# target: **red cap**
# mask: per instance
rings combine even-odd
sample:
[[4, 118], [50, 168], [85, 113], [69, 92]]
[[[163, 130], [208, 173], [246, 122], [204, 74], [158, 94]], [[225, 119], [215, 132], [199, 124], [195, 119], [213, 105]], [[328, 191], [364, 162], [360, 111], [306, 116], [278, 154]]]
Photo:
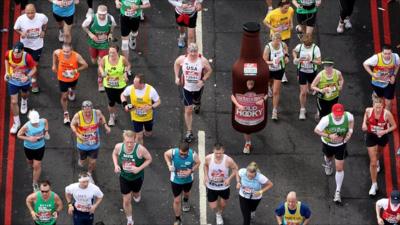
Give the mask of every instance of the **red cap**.
[[342, 104], [338, 103], [337, 103], [333, 105], [332, 108], [332, 112], [334, 116], [342, 116], [344, 113], [344, 106]]

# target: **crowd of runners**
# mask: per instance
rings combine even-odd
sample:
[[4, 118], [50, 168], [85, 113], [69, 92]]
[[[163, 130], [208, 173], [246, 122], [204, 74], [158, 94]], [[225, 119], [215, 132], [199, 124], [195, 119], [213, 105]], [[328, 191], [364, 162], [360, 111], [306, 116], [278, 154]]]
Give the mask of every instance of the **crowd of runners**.
[[[115, 38], [114, 29], [118, 24], [105, 5], [100, 5], [94, 10], [92, 0], [87, 0], [88, 8], [85, 21], [81, 24], [82, 32], [86, 33], [91, 64], [98, 66], [97, 83], [98, 91], [106, 93], [108, 100], [108, 114], [104, 114], [88, 100], [82, 102], [80, 111], [71, 114], [67, 104], [75, 99], [79, 77], [89, 66], [85, 59], [72, 47], [71, 42], [75, 36], [71, 29], [79, 0], [48, 0], [52, 7], [52, 14], [59, 27], [58, 39], [62, 44], [61, 48], [53, 50], [51, 70], [56, 74], [59, 86], [61, 108], [60, 117], [76, 137], [76, 147], [79, 153], [78, 166], [87, 168], [79, 175], [78, 182], [65, 187], [65, 206], [61, 197], [52, 191], [50, 181], [40, 181], [41, 164], [45, 151], [45, 142], [50, 139], [49, 121], [39, 116], [40, 109], [28, 104], [29, 93], [40, 93], [40, 80], [45, 78], [39, 75], [40, 59], [47, 30], [48, 18], [46, 14], [37, 12], [34, 5], [21, 0], [23, 13], [14, 22], [14, 29], [20, 36], [20, 40], [5, 52], [5, 79], [10, 97], [13, 124], [9, 132], [22, 140], [26, 157], [33, 170], [32, 177], [33, 193], [26, 198], [26, 204], [36, 225], [54, 225], [59, 214], [66, 207], [75, 225], [93, 224], [95, 212], [105, 196], [93, 179], [100, 147], [100, 129], [104, 129], [107, 136], [116, 124], [118, 111], [124, 111], [130, 114], [133, 128], [123, 132], [121, 142], [116, 144], [112, 153], [114, 172], [118, 174], [123, 207], [128, 225], [134, 225], [132, 199], [137, 203], [141, 201], [141, 189], [144, 179], [144, 171], [153, 161], [151, 153], [145, 146], [144, 139], [152, 135], [154, 112], [162, 103], [156, 88], [147, 83], [143, 74], [132, 74], [129, 53], [136, 48], [140, 24], [144, 17], [143, 11], [151, 7], [149, 0], [115, 0], [115, 7], [119, 9], [121, 45], [110, 44]], [[395, 81], [400, 65], [399, 56], [388, 46], [383, 46], [383, 51], [366, 59], [363, 65], [371, 80], [371, 106], [366, 108], [362, 123], [355, 123], [353, 115], [339, 101], [344, 85], [344, 76], [338, 69], [333, 59], [323, 55], [323, 50], [314, 42], [313, 33], [321, 0], [280, 0], [277, 7], [273, 9], [271, 0], [266, 0], [268, 12], [263, 22], [270, 34], [270, 42], [265, 44], [263, 58], [268, 65], [270, 73], [270, 83], [264, 99], [272, 98], [271, 120], [279, 120], [279, 112], [281, 83], [296, 81], [284, 69], [293, 63], [296, 68], [299, 87], [299, 120], [306, 120], [308, 115], [306, 107], [307, 98], [316, 99], [317, 112], [314, 117], [317, 123], [314, 132], [321, 138], [324, 157], [322, 169], [328, 177], [335, 171], [336, 190], [333, 196], [333, 202], [342, 203], [340, 192], [344, 177], [344, 161], [347, 155], [346, 147], [355, 129], [362, 129], [365, 133], [365, 142], [370, 159], [371, 188], [368, 194], [374, 197], [378, 189], [377, 174], [380, 170], [379, 158], [384, 146], [388, 144], [388, 136], [397, 126], [390, 111], [395, 92]], [[249, 225], [264, 194], [274, 185], [260, 170], [256, 162], [250, 162], [246, 168], [239, 168], [234, 159], [225, 154], [223, 144], [216, 143], [211, 154], [207, 155], [204, 162], [200, 162], [199, 155], [190, 147], [195, 139], [192, 125], [193, 113], [200, 113], [202, 91], [213, 71], [208, 59], [201, 55], [197, 46], [195, 33], [197, 14], [202, 8], [202, 0], [168, 0], [175, 9], [175, 17], [179, 32], [177, 46], [186, 49], [186, 54], [179, 56], [173, 64], [176, 85], [181, 87], [184, 109], [184, 120], [187, 131], [182, 142], [177, 147], [166, 150], [163, 157], [169, 171], [173, 197], [174, 225], [182, 225], [181, 214], [191, 210], [190, 193], [196, 169], [203, 168], [204, 178], [209, 206], [216, 215], [215, 222], [219, 225], [223, 224], [223, 212], [230, 197], [230, 186], [235, 180], [244, 225]], [[296, 194], [293, 190], [274, 212], [277, 224], [306, 225], [310, 222], [311, 210], [305, 203], [298, 201]], [[400, 220], [400, 193], [394, 190], [389, 197], [379, 200], [376, 205], [377, 219], [378, 224], [397, 224]], [[355, 0], [340, 0], [340, 17], [337, 28], [339, 34], [353, 27], [350, 20]], [[243, 151], [246, 155], [251, 153], [251, 139], [248, 135]], [[28, 122], [21, 124], [20, 114], [27, 114]], [[240, 105], [233, 96], [232, 101], [240, 109]], [[294, 26], [296, 17], [298, 26]], [[130, 77], [134, 83], [129, 84]]]

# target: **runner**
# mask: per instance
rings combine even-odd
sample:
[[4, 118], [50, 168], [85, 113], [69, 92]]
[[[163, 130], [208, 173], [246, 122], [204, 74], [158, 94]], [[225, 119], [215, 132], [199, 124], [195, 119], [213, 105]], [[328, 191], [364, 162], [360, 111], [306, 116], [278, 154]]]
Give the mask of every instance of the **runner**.
[[281, 82], [282, 78], [285, 73], [285, 65], [289, 62], [288, 47], [281, 39], [281, 33], [277, 32], [272, 35], [272, 41], [267, 44], [264, 49], [263, 58], [268, 65], [269, 65], [269, 69], [270, 81], [268, 92], [269, 97], [273, 97], [272, 106], [273, 104], [272, 117], [270, 117], [274, 120], [278, 120], [278, 111], [277, 111], [280, 98]]
[[[30, 54], [38, 65], [40, 58], [44, 43], [44, 38], [47, 28], [48, 19], [46, 15], [41, 13], [37, 13], [34, 4], [27, 4], [26, 7], [25, 13], [18, 17], [14, 25], [14, 30], [20, 34], [20, 40], [24, 45], [24, 51]], [[38, 76], [38, 71], [32, 76], [32, 87], [31, 91], [34, 93], [39, 93]]]
[[[198, 52], [198, 46], [194, 43], [190, 43], [187, 49], [187, 54], [179, 56], [175, 61], [174, 67], [175, 83], [179, 86], [183, 86], [182, 91], [184, 107], [184, 117], [187, 130], [186, 134], [185, 139], [188, 143], [192, 142], [194, 138], [192, 130], [193, 111], [197, 114], [200, 112], [201, 98], [202, 93], [205, 82], [211, 76], [212, 70], [211, 66], [207, 59]], [[182, 74], [180, 76], [180, 70], [182, 70]]]
[[[289, 47], [291, 35], [291, 31], [293, 27], [293, 21], [294, 11], [290, 4], [290, 0], [280, 0], [277, 8], [269, 12], [264, 19], [263, 23], [269, 28], [271, 40], [272, 40], [275, 33], [281, 33], [281, 41], [285, 42], [287, 48]], [[284, 72], [281, 80], [285, 83], [289, 81]]]
[[[246, 154], [250, 154], [250, 153], [252, 149], [251, 137], [251, 133], [244, 133], [245, 144], [243, 149], [243, 153]], [[231, 96], [231, 100], [238, 109], [239, 110], [245, 110], [245, 106], [241, 105], [240, 105], [235, 96], [235, 95], [232, 94]], [[255, 85], [255, 81], [253, 80], [247, 80], [246, 83], [246, 85], [249, 91], [253, 89]], [[264, 96], [264, 98], [256, 102], [257, 105], [261, 105], [265, 104], [263, 102], [267, 101], [268, 95], [268, 94]]]
[[250, 225], [250, 221], [255, 219], [255, 212], [265, 192], [272, 188], [273, 184], [270, 180], [261, 173], [258, 166], [256, 162], [252, 162], [245, 168], [241, 168], [236, 175], [237, 186], [236, 187], [239, 191], [239, 199], [240, 207], [243, 218], [243, 225]]
[[196, 42], [196, 35], [195, 31], [197, 19], [197, 12], [202, 10], [202, 4], [203, 0], [169, 0], [167, 1], [175, 7], [175, 14], [176, 22], [178, 26], [179, 35], [178, 42], [178, 48], [184, 48], [185, 46], [186, 28], [188, 36], [187, 41], [188, 44]]
[[79, 182], [68, 185], [65, 189], [65, 197], [67, 202], [68, 208], [68, 214], [73, 216], [73, 221], [74, 225], [93, 225], [94, 219], [94, 215], [95, 211], [98, 207], [102, 200], [104, 195], [100, 188], [94, 184], [90, 182], [90, 177], [87, 173], [83, 172], [79, 174]]
[[292, 53], [293, 55], [293, 61], [295, 65], [297, 65], [298, 78], [300, 87], [300, 96], [299, 94], [300, 105], [299, 120], [306, 120], [306, 106], [307, 94], [310, 89], [310, 85], [316, 77], [317, 66], [321, 64], [321, 53], [319, 47], [313, 43], [312, 36], [311, 34], [307, 34], [303, 36], [302, 41], [303, 43], [296, 46]]
[[79, 4], [79, 0], [49, 0], [50, 3], [52, 3], [52, 9], [53, 15], [58, 25], [59, 30], [59, 34], [58, 38], [60, 42], [63, 42], [71, 45], [72, 37], [71, 31], [74, 18], [75, 10], [75, 4]]
[[40, 182], [40, 189], [31, 194], [27, 196], [26, 201], [26, 205], [30, 213], [35, 225], [55, 225], [58, 217], [60, 213], [63, 208], [63, 203], [59, 195], [51, 191], [51, 186], [48, 180]]
[[91, 101], [85, 100], [82, 104], [82, 109], [75, 114], [73, 118], [70, 126], [72, 131], [76, 136], [77, 148], [79, 152], [79, 156], [78, 165], [83, 167], [87, 160], [88, 162], [88, 171], [87, 173], [92, 183], [94, 183], [92, 175], [96, 167], [96, 161], [100, 147], [100, 136], [99, 129], [103, 124], [107, 135], [111, 131], [109, 126], [107, 125], [106, 120], [104, 116], [100, 110], [94, 109]]
[[302, 33], [311, 34], [313, 33], [313, 31], [315, 24], [317, 16], [317, 10], [318, 8], [321, 4], [322, 0], [292, 0], [292, 4], [296, 7], [296, 11], [298, 24], [296, 27], [296, 31]]
[[143, 12], [143, 9], [150, 8], [151, 6], [149, 0], [115, 0], [116, 8], [120, 9], [121, 17], [120, 15], [121, 35], [122, 42], [121, 47], [122, 53], [129, 61], [129, 48], [133, 50], [136, 48], [136, 39], [138, 35], [138, 32], [141, 16]]
[[36, 73], [37, 69], [36, 64], [31, 55], [23, 50], [24, 46], [22, 42], [17, 42], [14, 46], [12, 50], [6, 51], [5, 56], [5, 68], [6, 74], [4, 75], [4, 79], [8, 84], [8, 93], [10, 97], [10, 105], [11, 111], [13, 115], [13, 124], [10, 130], [10, 134], [16, 134], [21, 125], [19, 114], [18, 100], [18, 96], [21, 91], [21, 114], [26, 114], [28, 110], [28, 101], [27, 103], [32, 76]]
[[286, 202], [280, 204], [278, 208], [276, 209], [275, 210], [275, 214], [277, 221], [278, 224], [281, 225], [285, 224], [286, 225], [307, 225], [310, 223], [311, 211], [307, 205], [297, 200], [296, 192], [292, 191], [287, 194]]
[[396, 76], [399, 70], [400, 65], [400, 61], [398, 53], [393, 53], [390, 46], [386, 45], [382, 45], [382, 52], [374, 55], [364, 61], [363, 65], [365, 69], [371, 76], [371, 81], [374, 92], [380, 97], [385, 98], [385, 108], [390, 111], [391, 107], [391, 102], [394, 97], [395, 92]]
[[39, 187], [38, 183], [41, 173], [41, 162], [43, 158], [45, 150], [45, 140], [48, 140], [50, 138], [48, 130], [49, 128], [47, 119], [41, 119], [39, 113], [35, 110], [31, 110], [28, 115], [29, 121], [24, 124], [17, 134], [17, 137], [23, 141], [25, 155], [28, 163], [33, 168], [32, 183], [33, 191], [35, 192], [39, 191]]
[[70, 119], [68, 111], [68, 100], [73, 101], [75, 100], [75, 95], [74, 91], [76, 87], [80, 73], [78, 72], [85, 69], [89, 66], [79, 53], [73, 51], [71, 45], [63, 43], [62, 49], [57, 49], [53, 52], [52, 67], [52, 71], [57, 74], [57, 78], [59, 82], [59, 87], [61, 94], [61, 98], [60, 100], [64, 116], [63, 124], [67, 125], [70, 123]]
[[[338, 25], [337, 29], [337, 33], [343, 33], [344, 31], [344, 29], [351, 29], [352, 27], [352, 25], [350, 19], [351, 14], [352, 16], [354, 5], [356, 0], [339, 0], [340, 12], [340, 16]], [[387, 1], [389, 2], [391, 0]]]
[[376, 203], [376, 207], [377, 221], [379, 225], [397, 225], [400, 221], [400, 192], [397, 190], [393, 190], [391, 193], [390, 198], [383, 198], [377, 201]]
[[[132, 122], [135, 134], [135, 143], [143, 144], [143, 135], [148, 136], [152, 135], [153, 124], [154, 114], [154, 109], [158, 107], [161, 103], [160, 97], [155, 89], [150, 85], [145, 83], [144, 74], [137, 74], [135, 77], [132, 85], [127, 86], [120, 96], [122, 104], [126, 112], [130, 112]], [[127, 100], [129, 96], [130, 103], [129, 105]]]
[[[196, 169], [200, 166], [200, 161], [197, 153], [192, 150], [187, 142], [181, 142], [178, 148], [174, 148], [167, 150], [164, 154], [164, 158], [169, 170], [171, 173], [170, 178], [172, 191], [174, 196], [173, 205], [175, 216], [175, 220], [174, 225], [182, 225], [181, 212], [181, 207], [183, 212], [187, 212], [190, 211], [190, 205], [189, 200], [190, 192], [193, 182], [193, 174]], [[181, 195], [183, 191], [183, 204], [181, 204]]]
[[324, 69], [320, 71], [311, 84], [311, 89], [317, 92], [317, 108], [318, 110], [315, 116], [316, 121], [319, 121], [319, 119], [329, 114], [331, 111], [332, 106], [338, 102], [340, 92], [343, 89], [344, 81], [342, 74], [339, 70], [333, 68], [334, 64], [333, 60], [326, 60], [322, 62]]
[[123, 56], [119, 55], [119, 47], [116, 45], [111, 45], [108, 51], [108, 55], [104, 56], [99, 62], [99, 72], [102, 76], [102, 87], [104, 87], [107, 94], [108, 100], [108, 107], [109, 115], [108, 126], [115, 126], [116, 117], [116, 113], [117, 109], [115, 107], [115, 103], [121, 104], [121, 95], [127, 85], [128, 79], [128, 75], [131, 69], [131, 65], [127, 59]]
[[388, 142], [388, 135], [391, 131], [398, 129], [396, 123], [390, 111], [384, 108], [384, 99], [380, 98], [373, 94], [372, 97], [373, 102], [373, 106], [366, 108], [363, 120], [362, 126], [362, 130], [366, 133], [366, 137], [365, 142], [367, 147], [370, 160], [370, 172], [372, 185], [369, 191], [369, 195], [375, 196], [378, 189], [377, 178], [377, 174], [380, 169], [379, 162], [379, 157]]
[[206, 156], [204, 166], [204, 182], [207, 188], [207, 199], [209, 203], [210, 208], [216, 213], [216, 225], [222, 225], [224, 224], [222, 215], [225, 208], [228, 200], [230, 196], [230, 184], [232, 180], [235, 177], [238, 170], [238, 166], [237, 165], [232, 158], [225, 154], [224, 153], [225, 150], [223, 145], [216, 143], [213, 149], [213, 153]]
[[[115, 27], [117, 25], [112, 15], [108, 14], [106, 5], [99, 5], [96, 14], [92, 14], [86, 18], [82, 24], [82, 28], [88, 35], [87, 41], [89, 45], [89, 52], [92, 64], [98, 64], [101, 59], [108, 53], [109, 41], [112, 40], [112, 34]], [[104, 91], [101, 73], [99, 71], [98, 76], [98, 91]]]
[[134, 224], [131, 201], [132, 197], [136, 203], [140, 202], [141, 198], [141, 193], [140, 191], [143, 183], [144, 177], [144, 169], [149, 166], [152, 161], [152, 157], [146, 148], [138, 143], [135, 142], [135, 132], [128, 130], [123, 132], [123, 142], [116, 144], [112, 154], [112, 157], [114, 165], [114, 172], [119, 173], [120, 189], [123, 196], [123, 206], [124, 210], [127, 220], [127, 225], [132, 225]]
[[324, 169], [327, 176], [329, 176], [333, 173], [332, 160], [335, 156], [335, 164], [336, 172], [335, 176], [336, 184], [336, 190], [333, 201], [336, 203], [342, 204], [340, 192], [344, 177], [344, 160], [347, 156], [347, 150], [346, 146], [353, 133], [354, 122], [354, 118], [352, 114], [344, 111], [344, 105], [337, 103], [332, 106], [332, 112], [326, 116], [321, 118], [321, 119], [317, 126], [315, 127], [314, 132], [320, 136], [321, 136], [322, 145], [322, 150], [324, 154], [324, 158], [325, 164], [323, 164]]

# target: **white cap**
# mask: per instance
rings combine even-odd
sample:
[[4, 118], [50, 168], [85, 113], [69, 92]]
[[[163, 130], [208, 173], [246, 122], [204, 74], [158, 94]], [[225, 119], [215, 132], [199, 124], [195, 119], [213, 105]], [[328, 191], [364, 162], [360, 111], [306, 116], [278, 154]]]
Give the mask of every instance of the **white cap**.
[[39, 113], [35, 110], [30, 110], [30, 111], [28, 115], [29, 121], [32, 123], [39, 123], [40, 117]]

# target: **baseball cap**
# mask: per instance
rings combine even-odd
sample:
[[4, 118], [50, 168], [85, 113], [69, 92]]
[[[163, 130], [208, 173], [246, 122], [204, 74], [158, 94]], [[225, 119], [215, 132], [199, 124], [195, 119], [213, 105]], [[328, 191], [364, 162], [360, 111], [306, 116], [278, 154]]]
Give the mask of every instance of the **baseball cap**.
[[344, 106], [342, 104], [338, 103], [337, 103], [333, 105], [332, 108], [332, 112], [334, 116], [342, 116], [344, 113]]
[[333, 66], [334, 65], [334, 61], [332, 59], [328, 58], [326, 58], [323, 62], [322, 60], [322, 64], [325, 66]]
[[14, 45], [13, 50], [13, 52], [19, 53], [22, 52], [23, 48], [24, 50], [24, 44], [22, 42], [18, 42]]
[[28, 115], [29, 120], [31, 123], [35, 123], [33, 124], [39, 123], [40, 117], [39, 113], [35, 110], [31, 110]]
[[400, 202], [400, 192], [397, 190], [393, 190], [391, 193], [391, 199], [390, 197], [391, 203], [395, 204], [399, 204]]

